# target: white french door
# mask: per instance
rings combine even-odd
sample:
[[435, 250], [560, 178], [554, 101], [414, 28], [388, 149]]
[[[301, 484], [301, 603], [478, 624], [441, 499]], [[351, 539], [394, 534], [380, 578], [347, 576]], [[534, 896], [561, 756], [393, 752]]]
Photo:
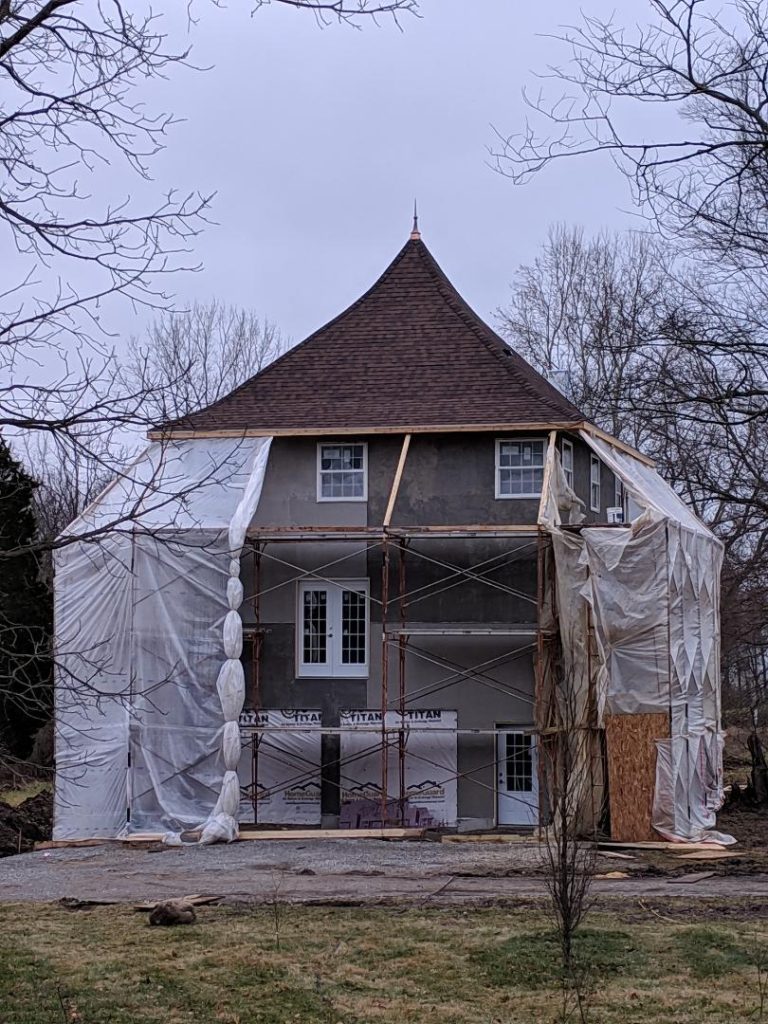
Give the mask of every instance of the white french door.
[[345, 580], [332, 582], [303, 581], [299, 585], [297, 623], [297, 675], [307, 677], [366, 677], [368, 673], [368, 580]]
[[538, 755], [535, 736], [528, 732], [506, 729], [498, 733], [497, 740], [497, 818], [499, 825], [510, 825], [533, 826], [539, 823]]

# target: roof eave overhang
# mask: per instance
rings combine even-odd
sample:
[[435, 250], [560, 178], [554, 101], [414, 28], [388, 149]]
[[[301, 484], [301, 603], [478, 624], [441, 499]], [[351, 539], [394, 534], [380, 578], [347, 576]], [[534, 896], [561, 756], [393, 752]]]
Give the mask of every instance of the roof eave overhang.
[[518, 423], [436, 424], [369, 426], [324, 426], [293, 428], [287, 427], [231, 429], [194, 429], [172, 428], [167, 430], [155, 429], [148, 432], [149, 440], [185, 440], [205, 438], [284, 437], [393, 435], [416, 434], [473, 433], [526, 433], [558, 430], [571, 432], [586, 431], [653, 467], [653, 461], [640, 452], [587, 421], [543, 421]]

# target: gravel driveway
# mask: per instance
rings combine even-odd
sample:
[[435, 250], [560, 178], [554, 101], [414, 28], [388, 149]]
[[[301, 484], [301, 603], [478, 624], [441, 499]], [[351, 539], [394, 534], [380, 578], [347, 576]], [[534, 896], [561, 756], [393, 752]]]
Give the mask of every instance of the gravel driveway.
[[[119, 845], [40, 851], [0, 860], [0, 901], [51, 901], [69, 897], [85, 900], [136, 902], [194, 893], [215, 893], [253, 902], [351, 903], [476, 904], [541, 896], [546, 892], [543, 878], [534, 874], [542, 861], [538, 844], [451, 844], [337, 839], [300, 842], [240, 842], [230, 846], [141, 848]], [[739, 897], [768, 898], [768, 874], [736, 877], [714, 877], [693, 885], [663, 878], [634, 877], [594, 881], [594, 893], [633, 896]], [[601, 864], [601, 871], [626, 869], [625, 864], [614, 861]]]

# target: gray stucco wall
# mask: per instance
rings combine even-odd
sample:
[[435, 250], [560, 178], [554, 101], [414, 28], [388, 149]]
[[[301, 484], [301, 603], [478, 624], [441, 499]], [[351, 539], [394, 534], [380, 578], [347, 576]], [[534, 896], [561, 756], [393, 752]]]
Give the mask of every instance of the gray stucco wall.
[[[495, 499], [495, 434], [460, 433], [441, 435], [413, 435], [410, 446], [392, 520], [392, 526], [504, 524], [514, 523], [535, 525], [538, 511], [538, 499]], [[375, 437], [369, 447], [369, 471], [379, 477], [378, 487], [389, 495], [394, 469], [387, 471], [392, 463], [393, 439], [387, 437], [385, 445]], [[381, 524], [386, 498], [382, 501], [370, 502], [369, 524]], [[393, 442], [399, 455], [402, 437]]]
[[[261, 666], [261, 706], [279, 708], [321, 708], [325, 725], [337, 726], [341, 709], [381, 706], [381, 548], [360, 542], [268, 542], [262, 554], [260, 621], [264, 631]], [[406, 591], [413, 593], [406, 613], [409, 624], [535, 624], [536, 547], [530, 538], [412, 540], [406, 558]], [[529, 638], [429, 636], [410, 639], [405, 671], [409, 707], [457, 710], [460, 729], [491, 729], [498, 725], [530, 726], [533, 722], [533, 657]], [[536, 499], [495, 499], [495, 435], [471, 434], [413, 436], [391, 526], [464, 525], [514, 523], [535, 525], [538, 508]], [[318, 502], [316, 496], [317, 441], [313, 438], [275, 438], [254, 526], [381, 526], [402, 444], [402, 437], [368, 437], [368, 502]], [[296, 670], [297, 575], [303, 571], [338, 580], [367, 578], [370, 582], [370, 654], [368, 679], [301, 678]], [[491, 735], [459, 738], [459, 816], [490, 823], [495, 817], [495, 741]], [[325, 736], [323, 746], [326, 779], [323, 796], [323, 811], [330, 815], [338, 811], [338, 738]], [[575, 488], [589, 508], [589, 449], [574, 437]], [[253, 557], [245, 555], [243, 568], [246, 596], [244, 619], [252, 622]], [[392, 556], [389, 623], [396, 621], [397, 553]], [[446, 581], [452, 570], [446, 564], [484, 573], [492, 585], [460, 576]], [[391, 707], [397, 694], [397, 647], [391, 646], [389, 688]], [[481, 672], [432, 689], [451, 673], [490, 662]], [[602, 494], [604, 508], [613, 503], [613, 476], [603, 469]]]

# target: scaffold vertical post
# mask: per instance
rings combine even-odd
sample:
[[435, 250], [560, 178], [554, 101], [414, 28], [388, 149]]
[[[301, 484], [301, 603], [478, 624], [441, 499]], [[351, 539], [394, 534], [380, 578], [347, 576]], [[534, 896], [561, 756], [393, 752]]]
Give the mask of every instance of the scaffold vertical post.
[[[258, 716], [262, 708], [261, 685], [262, 634], [260, 626], [261, 614], [262, 542], [257, 542], [253, 548], [253, 590], [252, 607], [254, 619], [254, 631], [252, 647], [252, 674], [253, 682], [252, 705]], [[256, 732], [251, 735], [251, 792], [254, 823], [258, 823], [258, 774], [259, 745], [262, 733]]]
[[385, 532], [382, 543], [381, 610], [382, 645], [381, 652], [381, 819], [382, 827], [386, 827], [387, 821], [388, 789], [388, 732], [387, 727], [388, 693], [389, 645], [387, 631], [388, 603], [389, 599], [389, 566], [390, 556], [388, 538]]
[[398, 747], [399, 783], [399, 805], [401, 826], [405, 826], [407, 814], [406, 770], [406, 736], [405, 725], [406, 703], [406, 650], [407, 638], [404, 632], [406, 621], [406, 599], [405, 595], [406, 581], [406, 539], [401, 537], [399, 541], [398, 576], [398, 606], [400, 626], [398, 649], [398, 710], [399, 720]]
[[536, 646], [536, 653], [534, 679], [534, 705], [533, 714], [535, 730], [538, 734], [537, 741], [539, 748], [536, 763], [539, 799], [538, 818], [538, 834], [541, 839], [542, 819], [542, 809], [545, 793], [544, 751], [542, 747], [542, 738], [541, 727], [544, 720], [542, 704], [545, 689], [544, 680], [546, 651], [542, 623], [546, 593], [545, 578], [546, 566], [545, 535], [540, 527], [537, 534]]

